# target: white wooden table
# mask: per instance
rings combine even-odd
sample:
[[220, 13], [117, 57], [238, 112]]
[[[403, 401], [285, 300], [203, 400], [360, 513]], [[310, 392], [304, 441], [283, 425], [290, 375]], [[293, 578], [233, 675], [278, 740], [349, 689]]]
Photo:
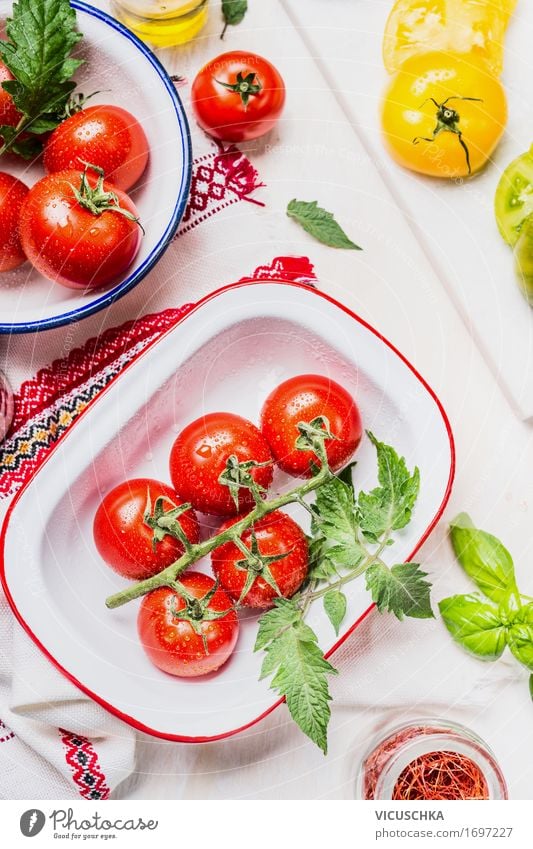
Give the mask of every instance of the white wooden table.
[[[533, 459], [531, 426], [524, 421], [499, 373], [497, 352], [489, 356], [478, 333], [473, 333], [465, 305], [450, 282], [439, 244], [453, 250], [452, 272], [460, 267], [469, 210], [447, 187], [445, 203], [449, 213], [443, 218], [440, 201], [431, 183], [395, 172], [377, 142], [377, 106], [383, 75], [380, 57], [382, 30], [390, 0], [283, 0], [291, 22], [274, 14], [258, 33], [254, 16], [227, 35], [226, 48], [253, 45], [276, 63], [278, 31], [291, 24], [301, 32], [302, 46], [313, 54], [325, 77], [313, 79], [313, 85], [332, 89], [329, 96], [340, 101], [371, 162], [379, 168], [384, 179], [375, 188], [396, 216], [398, 204], [421, 246], [404, 254], [390, 221], [365, 221], [364, 207], [352, 212], [351, 235], [358, 240], [381, 242], [391, 260], [370, 283], [358, 285], [350, 265], [339, 259], [335, 275], [318, 259], [317, 268], [323, 287], [371, 321], [403, 351], [437, 390], [453, 423], [457, 446], [458, 465], [455, 487], [445, 517], [418, 557], [432, 573], [436, 599], [470, 587], [454, 562], [446, 538], [446, 522], [461, 510], [469, 511], [476, 523], [502, 538], [513, 554], [523, 590], [533, 595], [532, 561]], [[467, 657], [453, 645], [439, 622], [424, 628], [375, 617], [357, 636], [365, 650], [360, 662], [341, 657], [341, 675], [334, 685], [335, 700], [330, 735], [330, 753], [326, 759], [293, 728], [283, 707], [245, 734], [222, 743], [199, 746], [181, 746], [143, 738], [139, 745], [137, 771], [119, 790], [120, 798], [353, 798], [353, 781], [358, 759], [376, 725], [404, 709], [407, 716], [439, 712], [470, 725], [491, 743], [503, 767], [513, 798], [530, 798], [533, 785], [533, 708], [527, 692], [527, 674], [510, 660], [487, 666]], [[481, 210], [473, 232], [478, 240], [496, 238], [491, 215]], [[315, 128], [301, 120], [301, 147], [322, 143]], [[533, 26], [533, 8], [524, 0], [518, 0], [522, 29]], [[328, 150], [321, 170], [307, 176], [311, 185], [319, 186], [328, 180]], [[355, 154], [348, 135], [335, 153], [339, 163]], [[501, 326], [497, 344], [513, 346], [513, 326]], [[531, 384], [533, 375], [530, 364], [525, 361], [523, 377]], [[265, 14], [271, 0], [251, 0], [250, 6], [260, 3]], [[283, 158], [283, 134], [278, 147], [278, 160]], [[423, 217], [413, 221], [412, 210], [419, 208]], [[175, 63], [179, 68], [182, 57], [176, 50]], [[532, 96], [524, 79], [524, 96]]]

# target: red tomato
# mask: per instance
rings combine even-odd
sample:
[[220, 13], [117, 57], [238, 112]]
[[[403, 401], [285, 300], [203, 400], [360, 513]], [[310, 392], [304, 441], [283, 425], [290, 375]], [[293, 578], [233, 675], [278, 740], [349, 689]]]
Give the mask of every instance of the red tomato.
[[[266, 563], [254, 566], [249, 570], [257, 576], [241, 603], [250, 607], [263, 608], [271, 607], [275, 598], [279, 595], [271, 584], [264, 578], [265, 574], [274, 581], [283, 597], [289, 598], [299, 589], [307, 575], [308, 567], [308, 547], [306, 537], [299, 525], [288, 516], [280, 511], [275, 511], [254, 523], [254, 530], [259, 554], [266, 559]], [[215, 576], [219, 579], [222, 586], [234, 601], [239, 601], [249, 573], [243, 568], [244, 554], [231, 542], [227, 542], [211, 553], [212, 565]], [[240, 537], [249, 549], [252, 545], [252, 532], [248, 530]], [[236, 522], [236, 518], [226, 521], [219, 530], [224, 531]], [[280, 555], [287, 555], [283, 559], [269, 562], [269, 558]]]
[[[191, 608], [177, 592], [166, 587], [154, 590], [144, 597], [138, 615], [138, 630], [141, 642], [146, 653], [155, 666], [167, 673], [181, 677], [196, 677], [215, 671], [228, 660], [237, 642], [239, 627], [237, 615], [233, 609], [231, 600], [223, 590], [218, 588], [207, 604], [207, 611], [228, 611], [227, 615], [217, 619], [205, 620], [200, 613]], [[201, 600], [216, 584], [210, 576], [195, 572], [189, 572], [178, 578], [190, 595]], [[180, 611], [190, 616], [201, 633], [197, 633], [190, 619], [180, 617]]]
[[10, 271], [16, 268], [26, 261], [26, 256], [22, 248], [19, 235], [19, 222], [21, 209], [29, 190], [26, 185], [14, 177], [4, 172], [0, 172], [0, 272]]
[[147, 165], [149, 148], [147, 138], [141, 125], [133, 115], [120, 107], [108, 105], [95, 105], [73, 114], [59, 125], [51, 134], [45, 146], [43, 160], [44, 168], [48, 173], [71, 169], [79, 169], [85, 161], [102, 168], [105, 178], [121, 189], [127, 190], [139, 180]]
[[14, 127], [18, 124], [22, 116], [15, 106], [12, 97], [2, 86], [2, 82], [6, 81], [13, 80], [13, 76], [4, 64], [0, 61], [0, 125]]
[[[185, 552], [182, 543], [168, 534], [154, 547], [153, 543], [154, 531], [144, 521], [147, 504], [150, 500], [153, 509], [157, 498], [164, 497], [167, 501], [164, 506], [166, 511], [183, 503], [170, 486], [152, 479], [142, 478], [124, 481], [105, 496], [98, 508], [94, 518], [93, 531], [94, 540], [100, 556], [112, 569], [128, 579], [141, 580], [156, 574], [178, 559]], [[199, 540], [199, 525], [194, 511], [190, 509], [179, 516], [180, 524], [190, 542], [196, 544]]]
[[346, 390], [332, 379], [319, 375], [308, 374], [289, 379], [276, 388], [265, 401], [261, 414], [261, 429], [270, 446], [277, 464], [285, 472], [298, 477], [311, 477], [311, 462], [317, 463], [317, 458], [312, 452], [295, 449], [295, 442], [299, 435], [298, 422], [308, 423], [316, 417], [323, 416], [328, 419], [330, 432], [338, 438], [326, 441], [326, 451], [331, 470], [338, 470], [349, 461], [359, 444], [362, 434], [361, 417], [356, 403]]
[[218, 139], [237, 142], [258, 138], [272, 129], [282, 112], [285, 101], [285, 85], [277, 69], [267, 60], [255, 54], [244, 51], [233, 51], [222, 54], [205, 65], [196, 76], [192, 86], [192, 106], [199, 125], [212, 136]]
[[[226, 468], [226, 462], [231, 455], [235, 455], [239, 462], [253, 460], [259, 463], [272, 461], [272, 456], [268, 445], [258, 428], [245, 419], [233, 414], [221, 412], [208, 414], [194, 421], [185, 428], [174, 442], [170, 457], [170, 474], [174, 487], [184, 501], [190, 502], [194, 508], [202, 512], [222, 516], [231, 516], [251, 509], [255, 503], [250, 490], [240, 488], [238, 510], [227, 486], [219, 482], [219, 477]], [[272, 465], [252, 470], [253, 480], [267, 490], [272, 480], [273, 472]]]
[[73, 170], [55, 173], [42, 178], [30, 191], [21, 211], [20, 234], [23, 248], [28, 258], [41, 274], [54, 281], [73, 289], [91, 289], [111, 283], [131, 265], [140, 247], [141, 235], [137, 211], [132, 201], [125, 193], [106, 182], [98, 188], [101, 179], [91, 172], [85, 175], [90, 195], [91, 189], [108, 197], [115, 196], [121, 209], [126, 211], [131, 218], [109, 207], [96, 214], [89, 210], [90, 200], [82, 202], [76, 194], [84, 176], [82, 172]]

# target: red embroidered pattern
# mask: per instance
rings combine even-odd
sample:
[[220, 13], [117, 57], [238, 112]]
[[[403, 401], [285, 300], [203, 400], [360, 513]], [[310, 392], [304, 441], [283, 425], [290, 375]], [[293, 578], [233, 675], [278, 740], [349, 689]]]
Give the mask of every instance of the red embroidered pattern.
[[0, 740], [0, 744], [8, 741], [14, 738], [15, 736], [14, 732], [6, 726], [4, 722], [0, 718], [0, 734], [1, 732]]
[[[192, 304], [176, 309], [168, 309], [156, 314], [151, 314], [109, 330], [97, 338], [90, 340], [63, 359], [57, 360], [22, 385], [15, 397], [15, 416], [10, 435], [0, 449], [0, 498], [12, 495], [35, 471], [70, 425], [83, 411], [91, 400], [131, 361], [138, 352], [157, 340], [161, 334], [174, 325], [191, 309]], [[270, 264], [261, 266], [243, 281], [274, 279], [303, 282], [312, 285], [315, 278], [312, 263], [305, 257], [276, 257]]]
[[77, 786], [80, 796], [88, 800], [98, 801], [108, 799], [111, 790], [107, 785], [105, 776], [100, 768], [97, 755], [90, 741], [85, 737], [77, 735], [60, 728], [59, 733], [66, 750], [66, 760], [71, 769], [74, 782]]
[[265, 205], [250, 197], [251, 193], [264, 185], [259, 179], [258, 173], [252, 164], [242, 152], [232, 145], [226, 149], [220, 147], [217, 153], [209, 153], [195, 160], [192, 176], [190, 198], [180, 227], [176, 237], [187, 232], [213, 214], [241, 200], [246, 200], [261, 205]]

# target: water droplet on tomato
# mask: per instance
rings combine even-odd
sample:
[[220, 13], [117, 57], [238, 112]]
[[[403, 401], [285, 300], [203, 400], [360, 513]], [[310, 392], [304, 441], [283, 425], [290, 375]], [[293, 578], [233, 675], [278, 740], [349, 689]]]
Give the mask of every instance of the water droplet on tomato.
[[210, 445], [206, 443], [204, 443], [196, 449], [196, 453], [203, 458], [208, 458], [212, 456], [212, 449]]

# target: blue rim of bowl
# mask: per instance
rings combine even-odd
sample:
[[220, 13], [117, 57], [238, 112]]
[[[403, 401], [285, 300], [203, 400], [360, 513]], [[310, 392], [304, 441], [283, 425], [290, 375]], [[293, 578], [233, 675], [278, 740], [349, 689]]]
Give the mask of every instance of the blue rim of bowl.
[[80, 0], [71, 0], [71, 6], [75, 9], [97, 18], [105, 23], [135, 45], [156, 71], [170, 96], [181, 132], [180, 137], [184, 166], [176, 204], [169, 222], [160, 240], [143, 263], [124, 280], [113, 289], [85, 306], [72, 311], [37, 321], [12, 324], [0, 323], [0, 334], [13, 334], [35, 332], [51, 329], [83, 319], [114, 303], [138, 284], [154, 266], [177, 230], [185, 209], [189, 194], [192, 171], [192, 149], [189, 125], [182, 103], [169, 75], [161, 63], [149, 48], [126, 27], [106, 13]]

